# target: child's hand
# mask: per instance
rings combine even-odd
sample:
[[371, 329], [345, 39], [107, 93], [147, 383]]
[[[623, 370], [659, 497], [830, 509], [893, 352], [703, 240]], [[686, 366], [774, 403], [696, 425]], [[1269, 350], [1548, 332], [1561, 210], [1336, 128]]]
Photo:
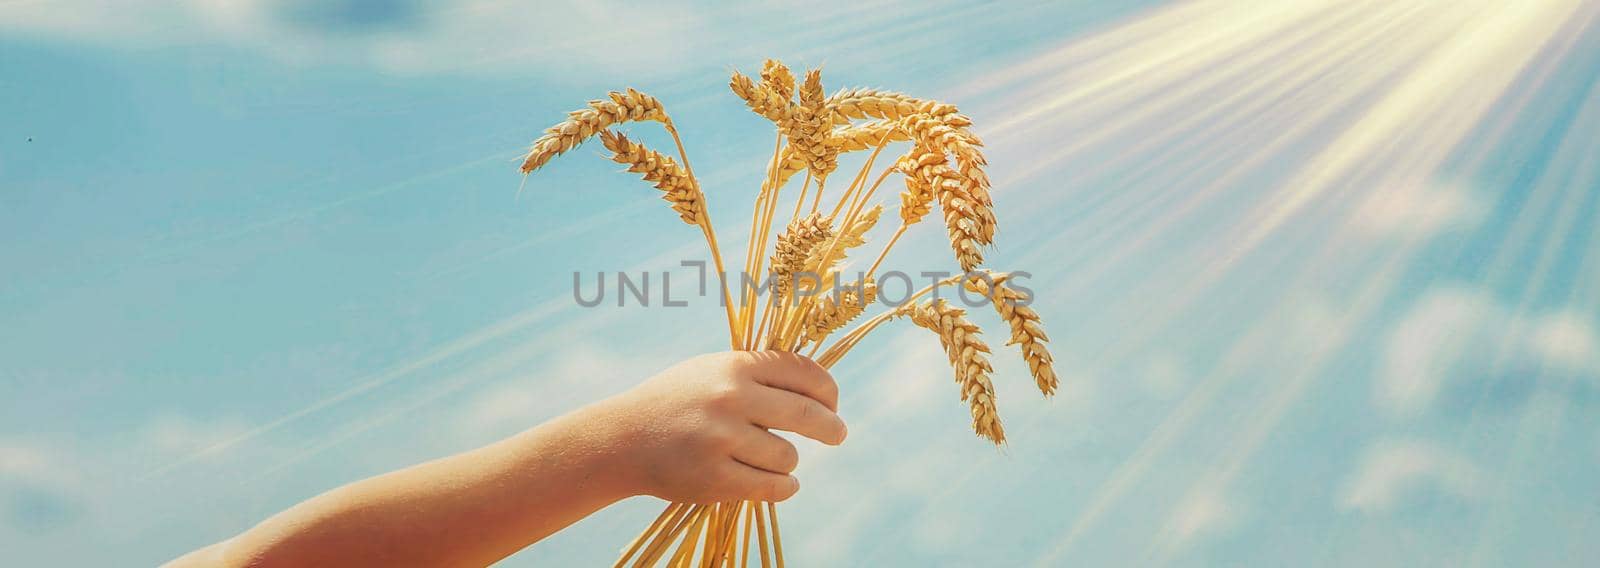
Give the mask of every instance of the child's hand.
[[798, 464], [797, 448], [768, 429], [789, 431], [835, 446], [846, 437], [846, 426], [836, 413], [838, 387], [826, 370], [807, 358], [782, 352], [728, 352], [700, 356], [671, 367], [636, 387], [596, 406], [606, 424], [601, 426], [615, 436], [617, 455], [639, 475], [634, 481], [636, 491], [670, 500], [702, 503], [733, 500], [783, 501], [798, 491], [798, 481], [790, 474]]

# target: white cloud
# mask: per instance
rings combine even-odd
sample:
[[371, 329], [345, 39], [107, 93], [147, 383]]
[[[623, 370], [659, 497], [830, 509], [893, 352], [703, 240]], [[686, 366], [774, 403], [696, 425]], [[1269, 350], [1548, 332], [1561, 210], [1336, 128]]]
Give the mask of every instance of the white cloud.
[[1191, 542], [1197, 538], [1219, 534], [1236, 525], [1240, 516], [1238, 507], [1217, 490], [1207, 489], [1191, 493], [1176, 509], [1170, 521], [1171, 537], [1174, 545]]
[[28, 539], [76, 523], [85, 514], [84, 499], [86, 487], [79, 468], [73, 467], [64, 456], [46, 446], [0, 440], [0, 543], [4, 543], [13, 535], [21, 535]]
[[45, 484], [75, 491], [84, 487], [84, 468], [79, 466], [80, 456], [62, 449], [55, 443], [39, 443], [35, 441], [0, 440], [0, 483], [4, 481]]
[[143, 442], [139, 447], [154, 449], [165, 454], [182, 455], [205, 451], [238, 436], [245, 431], [244, 424], [234, 421], [224, 421], [212, 423], [203, 423], [192, 418], [176, 415], [165, 415], [153, 419], [140, 430], [139, 436]]
[[1429, 407], [1451, 380], [1492, 380], [1496, 371], [1511, 376], [1513, 380], [1535, 381], [1543, 377], [1593, 379], [1600, 375], [1600, 336], [1592, 319], [1566, 309], [1524, 315], [1502, 305], [1480, 289], [1447, 288], [1430, 291], [1420, 299], [1387, 336], [1380, 375], [1374, 394], [1376, 404], [1396, 415], [1412, 415]]
[[1592, 323], [1575, 312], [1561, 312], [1543, 315], [1535, 324], [1529, 340], [1533, 352], [1539, 355], [1540, 359], [1563, 370], [1580, 371], [1600, 366], [1600, 335]]
[[[915, 22], [891, 6], [861, 4], [824, 12], [807, 12], [785, 3], [751, 3], [731, 12], [722, 7], [618, 2], [611, 0], [531, 2], [421, 0], [368, 3], [345, 0], [127, 0], [92, 2], [25, 1], [0, 3], [0, 33], [134, 49], [202, 43], [259, 51], [286, 62], [360, 64], [403, 73], [448, 72], [489, 73], [541, 71], [544, 78], [558, 80], [573, 71], [602, 71], [639, 78], [681, 68], [685, 61], [718, 61], [750, 65], [772, 55], [802, 55], [822, 47], [863, 39], [862, 29], [877, 29], [880, 34]], [[772, 34], [775, 29], [788, 29], [792, 33]]]
[[1145, 393], [1160, 399], [1170, 399], [1180, 394], [1190, 379], [1183, 361], [1177, 357], [1170, 354], [1158, 353], [1150, 357], [1144, 371], [1140, 376], [1139, 383]]
[[1348, 481], [1339, 498], [1339, 507], [1344, 510], [1352, 510], [1370, 514], [1392, 511], [1406, 496], [1422, 490], [1431, 490], [1462, 499], [1472, 499], [1477, 497], [1481, 483], [1481, 472], [1464, 457], [1427, 442], [1418, 440], [1382, 441], [1368, 451], [1359, 468]]
[[1356, 227], [1371, 236], [1428, 235], [1469, 227], [1482, 220], [1488, 211], [1488, 207], [1464, 185], [1424, 182], [1400, 185], [1373, 192], [1356, 210]]
[[[861, 555], [878, 547], [873, 535], [886, 527], [927, 555], [975, 550], [985, 537], [964, 521], [963, 510], [975, 496], [987, 494], [993, 480], [982, 477], [1004, 453], [969, 433], [965, 410], [952, 379], [951, 370], [935, 336], [922, 329], [904, 325], [878, 332], [888, 334], [886, 345], [863, 348], [835, 370], [841, 383], [841, 412], [851, 427], [853, 439], [837, 449], [801, 443], [801, 503], [795, 504], [825, 514], [828, 521], [810, 530], [794, 544], [803, 556], [826, 566], [862, 561]], [[1002, 411], [1021, 438], [1030, 429], [1046, 437], [1044, 421], [1028, 420], [1018, 411], [1025, 399], [1039, 399], [1014, 348], [997, 346], [996, 357], [1018, 360], [997, 364], [996, 387], [1001, 389]], [[1063, 396], [1034, 411], [1067, 415], [1092, 396], [1088, 381], [1067, 376]], [[909, 507], [918, 513], [903, 517], [896, 511]]]
[[501, 384], [479, 395], [469, 407], [460, 423], [462, 428], [474, 432], [484, 432], [501, 430], [508, 426], [529, 426], [531, 418], [542, 414], [546, 406], [540, 403], [539, 389], [529, 385], [520, 383]]
[[43, 453], [34, 448], [10, 445], [0, 446], [0, 477], [38, 478], [46, 476], [50, 469], [49, 461]]
[[[919, 329], [904, 329], [890, 339], [891, 345], [871, 354], [864, 350], [855, 352], [832, 369], [841, 389], [839, 411], [854, 436], [858, 433], [886, 430], [905, 421], [928, 415], [940, 403], [954, 403], [957, 399], [955, 388], [948, 380], [950, 371], [936, 340]], [[819, 444], [788, 433], [781, 433], [788, 439], [795, 441], [802, 458], [796, 474], [803, 478], [811, 471], [828, 470], [841, 454]], [[898, 478], [901, 485], [925, 486], [939, 484], [934, 472], [896, 466], [905, 478]], [[870, 377], [858, 372], [870, 368]], [[877, 333], [895, 333], [881, 328]], [[903, 465], [909, 462], [903, 460], [895, 463]]]
[[852, 396], [856, 401], [842, 401], [841, 405], [851, 405], [859, 409], [870, 408], [875, 419], [893, 420], [924, 411], [941, 401], [942, 396], [954, 400], [958, 392], [952, 382], [950, 369], [936, 337], [921, 329], [908, 327], [893, 338], [891, 344], [882, 349], [891, 359], [880, 367], [872, 367], [873, 379], [861, 393], [850, 393], [846, 387], [844, 396]]
[[542, 365], [528, 376], [512, 378], [484, 389], [462, 408], [457, 427], [464, 440], [475, 443], [514, 433], [554, 416], [600, 398], [617, 390], [618, 382], [599, 379], [611, 377], [628, 377], [638, 381], [649, 376], [664, 359], [637, 354], [629, 355], [601, 348], [605, 341], [573, 341], [548, 365]]
[[1458, 289], [1432, 291], [1422, 299], [1391, 333], [1386, 343], [1382, 379], [1377, 385], [1376, 399], [1380, 406], [1397, 413], [1411, 413], [1426, 407], [1436, 395], [1453, 361], [1473, 343], [1482, 328], [1492, 319], [1497, 308], [1484, 294]]
[[[0, 30], [71, 41], [140, 47], [204, 41], [263, 51], [284, 60], [299, 62], [337, 61], [372, 64], [393, 71], [500, 70], [516, 67], [547, 67], [571, 61], [614, 68], [642, 70], [683, 56], [683, 33], [701, 27], [697, 12], [608, 2], [529, 3], [509, 2], [395, 2], [378, 11], [364, 4], [336, 1], [320, 7], [311, 3], [274, 0], [190, 0], [175, 2], [134, 0], [110, 2], [12, 2], [0, 7]], [[335, 16], [311, 23], [294, 15], [308, 8]], [[618, 46], [624, 38], [632, 45], [651, 45], [646, 51]]]

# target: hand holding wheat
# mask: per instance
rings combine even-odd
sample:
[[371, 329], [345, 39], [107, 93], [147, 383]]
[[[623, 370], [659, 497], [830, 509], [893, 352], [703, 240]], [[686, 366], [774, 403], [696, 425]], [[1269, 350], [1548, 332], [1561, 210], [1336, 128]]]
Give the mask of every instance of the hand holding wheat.
[[636, 387], [596, 405], [600, 414], [609, 446], [624, 455], [618, 462], [628, 469], [631, 492], [680, 502], [711, 503], [730, 501], [783, 501], [798, 491], [798, 482], [791, 474], [800, 459], [794, 445], [771, 431], [789, 431], [833, 446], [843, 442], [847, 429], [836, 413], [838, 388], [827, 371], [805, 357], [781, 352], [726, 352], [699, 356], [673, 366]]
[[[969, 408], [975, 433], [999, 445], [1004, 442], [989, 361], [990, 349], [965, 311], [939, 299], [922, 300], [943, 287], [960, 286], [986, 297], [1010, 330], [1008, 345], [1018, 345], [1039, 390], [1048, 397], [1059, 387], [1039, 314], [1026, 305], [1027, 295], [1008, 284], [1009, 275], [982, 270], [984, 248], [993, 243], [997, 227], [981, 141], [970, 129], [972, 121], [952, 105], [874, 89], [849, 89], [825, 96], [820, 70], [809, 70], [801, 79], [779, 62], [767, 60], [757, 80], [735, 72], [728, 86], [749, 109], [775, 126], [776, 138], [754, 206], [742, 274], [770, 277], [770, 289], [739, 289], [738, 297], [755, 299], [736, 305], [725, 280], [721, 290], [734, 350], [806, 353], [816, 358], [822, 376], [868, 334], [890, 320], [904, 319], [935, 334], [953, 367], [960, 398]], [[815, 392], [820, 382], [808, 387], [776, 386], [793, 396], [750, 419], [752, 431], [717, 439], [720, 455], [756, 471], [723, 468], [746, 475], [713, 478], [703, 491], [656, 493], [675, 501], [627, 548], [615, 565], [652, 566], [665, 559], [668, 566], [748, 566], [754, 545], [761, 564], [784, 566], [782, 544], [773, 503], [793, 493], [785, 468], [793, 461], [765, 429], [789, 429], [832, 444], [843, 437], [842, 421], [835, 433], [815, 417], [832, 415], [835, 392]], [[674, 123], [660, 101], [630, 88], [593, 101], [546, 131], [532, 146], [521, 168], [526, 175], [596, 135], [614, 160], [654, 185], [684, 222], [701, 229], [719, 276], [727, 274], [704, 194], [691, 167]], [[938, 207], [960, 274], [913, 293], [907, 301], [833, 337], [880, 299], [875, 274], [901, 236]], [[873, 197], [891, 174], [905, 178], [894, 230], [869, 265], [834, 295], [816, 293], [824, 283], [842, 280], [844, 262], [882, 221], [884, 208]], [[627, 122], [661, 123], [674, 140], [676, 159], [657, 152], [612, 129]], [[826, 204], [827, 180], [838, 178], [839, 156], [850, 152], [870, 152], [863, 165]], [[907, 142], [910, 148], [873, 177], [872, 170], [887, 145]], [[805, 417], [784, 415], [796, 409], [796, 392], [825, 407]], [[802, 178], [790, 207], [783, 192], [797, 176]]]

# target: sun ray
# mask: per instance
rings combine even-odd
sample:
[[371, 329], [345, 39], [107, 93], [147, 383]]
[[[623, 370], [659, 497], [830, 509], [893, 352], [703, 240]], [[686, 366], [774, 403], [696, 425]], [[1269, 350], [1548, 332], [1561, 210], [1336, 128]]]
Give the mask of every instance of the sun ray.
[[[1271, 39], [1301, 33], [1306, 44], [1294, 51], [1315, 69], [1301, 72], [1268, 71], [1233, 93], [1246, 102], [1235, 113], [1261, 112], [1263, 99], [1275, 95], [1306, 96], [1304, 85], [1329, 73], [1345, 72], [1380, 96], [1369, 97], [1359, 88], [1336, 92], [1347, 99], [1317, 108], [1327, 117], [1347, 104], [1363, 100], [1362, 111], [1344, 122], [1337, 135], [1283, 181], [1256, 207], [1246, 210], [1219, 254], [1212, 255], [1183, 295], [1150, 308], [1151, 318], [1121, 343], [1113, 362], [1142, 349], [1145, 342], [1221, 281], [1235, 278], [1244, 258], [1310, 213], [1336, 222], [1335, 236], [1349, 234], [1352, 221], [1334, 216], [1383, 187], [1429, 179], [1457, 152], [1510, 85], [1579, 9], [1576, 2], [1549, 1], [1501, 5], [1481, 1], [1445, 11], [1430, 3], [1388, 3], [1388, 9], [1423, 16], [1404, 24], [1390, 20], [1394, 34], [1359, 43], [1336, 38], [1358, 34], [1339, 25], [1340, 18], [1305, 4], [1248, 19], [1248, 30], [1225, 24], [1126, 40], [1139, 46], [1118, 48], [1114, 30], [991, 77], [1001, 87], [1072, 63], [1074, 54], [1101, 49], [1114, 72], [1079, 81], [1055, 99], [1032, 103], [1005, 119], [1005, 123], [1042, 132], [1060, 128], [1060, 113], [1091, 117], [1122, 104], [1131, 108], [1038, 160], [1032, 169], [1045, 172], [1078, 153], [1112, 143], [1119, 132], [1205, 90], [1194, 76], [1203, 67], [1215, 78], [1270, 58], [1240, 57], [1241, 49], [1273, 50]], [[1240, 177], [1257, 173], [1276, 149], [1285, 149], [1322, 126], [1314, 118], [1291, 122], [1290, 131], [1251, 153], [1240, 152], [1246, 164], [1229, 169], [1218, 180], [1188, 194], [1142, 192], [1113, 206], [1129, 226], [1142, 214], [1163, 217], [1106, 251], [1090, 244], [1099, 259], [1122, 258], [1121, 251], [1136, 250], [1179, 219], [1201, 212], [1218, 191], [1233, 191]], [[1048, 564], [1069, 549], [1086, 528], [1184, 431], [1184, 424], [1206, 406], [1234, 370], [1224, 363], [1215, 369], [1093, 499], [1074, 527], [1041, 562]], [[1226, 484], [1351, 337], [1337, 334], [1325, 341], [1293, 377], [1269, 396], [1265, 410], [1245, 432], [1231, 457], [1210, 477], [1212, 486]], [[1335, 328], [1354, 329], [1371, 317], [1396, 288], [1400, 273], [1423, 244], [1414, 236], [1370, 259], [1376, 270], [1356, 291], [1349, 310], [1336, 316]], [[1224, 138], [1240, 126], [1229, 125], [1227, 103], [1203, 106], [1172, 127], [1147, 138], [1149, 148], [1171, 147], [1177, 137]], [[1279, 273], [1292, 290], [1320, 273], [1317, 260], [1342, 253], [1326, 243], [1320, 253], [1303, 257]], [[1242, 339], [1227, 359], [1237, 361], [1267, 347], [1266, 338]], [[1140, 103], [1134, 94], [1153, 85], [1180, 85]], [[1046, 79], [1024, 93], [1036, 95], [1058, 82]], [[1359, 56], [1363, 47], [1380, 46], [1375, 56]], [[1178, 207], [1158, 207], [1167, 199], [1185, 199]], [[1195, 170], [1157, 159], [1165, 169]], [[1128, 178], [1127, 168], [1100, 165]], [[1128, 28], [1150, 31], [1161, 26], [1148, 24]], [[1099, 271], [1110, 270], [1109, 261], [1101, 261]], [[1225, 156], [1210, 163], [1225, 163], [1234, 157]], [[1093, 281], [1092, 272], [1078, 283]]]
[[[1551, 2], [1540, 9], [1525, 11], [1526, 5], [1486, 14], [1476, 37], [1487, 36], [1503, 42], [1486, 42], [1475, 47], [1492, 46], [1502, 51], [1471, 52], [1485, 67], [1462, 69], [1461, 61], [1436, 59], [1434, 65], [1449, 64], [1449, 74], [1429, 66], [1420, 71], [1430, 85], [1441, 75], [1477, 77], [1499, 88], [1489, 93], [1477, 93], [1442, 103], [1447, 112], [1414, 114], [1403, 120], [1397, 116], [1393, 95], [1375, 109], [1380, 126], [1371, 126], [1371, 114], [1358, 124], [1358, 143], [1351, 143], [1348, 137], [1335, 144], [1336, 151], [1313, 162], [1311, 179], [1328, 187], [1330, 161], [1347, 171], [1355, 167], [1350, 154], [1372, 154], [1365, 145], [1379, 145], [1364, 128], [1376, 128], [1389, 133], [1421, 131], [1428, 134], [1396, 164], [1383, 169], [1380, 177], [1401, 180], [1430, 176], [1481, 117], [1484, 108], [1488, 106], [1579, 7], [1574, 3]], [[1323, 371], [1327, 363], [1351, 338], [1348, 332], [1360, 328], [1361, 323], [1376, 314], [1378, 308], [1397, 287], [1401, 271], [1421, 242], [1415, 235], [1391, 251], [1354, 298], [1327, 328], [1336, 331], [1300, 365], [1298, 371], [1279, 386], [1242, 434], [1235, 437], [1224, 462], [1192, 485], [1187, 498], [1228, 485]], [[1418, 84], [1410, 80], [1403, 84], [1400, 107], [1413, 109], [1410, 100], [1420, 94], [1403, 91]], [[1440, 52], [1462, 58], [1460, 42]], [[1169, 517], [1169, 528], [1176, 517]]]

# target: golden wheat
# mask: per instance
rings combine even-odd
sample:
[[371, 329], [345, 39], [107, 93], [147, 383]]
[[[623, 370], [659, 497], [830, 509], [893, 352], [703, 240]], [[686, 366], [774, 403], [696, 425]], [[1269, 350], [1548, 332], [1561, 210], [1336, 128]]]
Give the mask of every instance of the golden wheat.
[[780, 99], [787, 100], [793, 96], [795, 88], [795, 77], [788, 67], [775, 60], [768, 59], [764, 63], [763, 69], [760, 75], [761, 79], [761, 85], [770, 88]]
[[910, 226], [920, 221], [931, 209], [933, 203], [946, 184], [954, 183], [959, 184], [959, 179], [952, 169], [948, 167], [948, 159], [946, 155], [921, 145], [916, 145], [896, 162], [895, 169], [902, 173], [906, 189], [901, 195], [901, 202], [900, 214], [903, 226]]
[[978, 229], [978, 244], [991, 244], [996, 225], [996, 221], [992, 211], [992, 199], [989, 189], [989, 181], [985, 171], [987, 161], [981, 150], [982, 141], [965, 129], [952, 127], [935, 118], [914, 115], [902, 119], [902, 127], [907, 130], [918, 143], [945, 151], [954, 157], [963, 180], [962, 197], [972, 202], [973, 220]]
[[611, 160], [629, 166], [627, 171], [640, 174], [647, 181], [653, 182], [655, 187], [664, 192], [663, 199], [669, 202], [685, 223], [697, 225], [705, 221], [705, 203], [698, 186], [687, 171], [670, 158], [629, 139], [624, 135], [610, 130], [603, 130], [600, 134], [604, 146], [612, 152]]
[[608, 99], [590, 101], [587, 108], [570, 112], [566, 120], [547, 129], [545, 134], [533, 143], [521, 167], [522, 173], [528, 174], [547, 163], [556, 156], [573, 148], [605, 128], [622, 122], [655, 121], [670, 125], [670, 120], [659, 100], [630, 88], [624, 92], [610, 91]]
[[[760, 308], [751, 303], [734, 310], [725, 284], [722, 293], [734, 349], [798, 350], [806, 346], [821, 365], [831, 367], [875, 329], [889, 321], [904, 319], [936, 333], [953, 369], [961, 398], [969, 407], [975, 433], [999, 445], [1006, 439], [997, 411], [989, 349], [964, 311], [943, 300], [922, 301], [941, 287], [959, 285], [987, 296], [1011, 332], [1007, 345], [1018, 344], [1040, 391], [1049, 396], [1059, 386], [1041, 319], [1003, 273], [951, 276], [911, 294], [903, 304], [866, 319], [847, 332], [839, 332], [880, 299], [874, 272], [906, 230], [926, 217], [938, 203], [958, 264], [969, 273], [982, 267], [984, 247], [992, 244], [997, 227], [981, 141], [970, 129], [973, 122], [953, 105], [878, 89], [846, 89], [825, 97], [820, 70], [809, 70], [801, 81], [779, 61], [766, 60], [757, 81], [734, 71], [728, 86], [748, 107], [774, 124], [778, 135], [756, 203], [745, 265], [748, 273], [763, 273], [771, 280]], [[573, 112], [534, 142], [521, 168], [527, 174], [598, 134], [610, 157], [658, 188], [684, 222], [701, 227], [719, 275], [725, 273], [705, 198], [672, 122], [658, 100], [628, 88]], [[616, 565], [721, 567], [750, 561], [752, 532], [764, 567], [784, 562], [775, 506], [738, 501], [703, 505], [673, 503], [629, 546]], [[902, 174], [906, 188], [900, 196], [900, 224], [869, 268], [851, 284], [838, 285], [840, 266], [880, 220], [884, 206], [871, 204], [878, 186], [892, 173]], [[664, 124], [677, 148], [676, 159], [655, 151], [612, 129], [616, 124], [653, 120]], [[819, 209], [826, 179], [837, 167], [840, 154], [861, 151], [873, 152], [830, 209]], [[800, 171], [808, 172], [791, 216], [775, 240], [770, 238], [780, 191]], [[868, 184], [875, 160], [887, 144], [912, 142], [910, 150]], [[833, 293], [802, 294], [832, 281]], [[775, 241], [770, 258], [762, 253], [770, 239]], [[810, 213], [801, 212], [812, 189]], [[823, 345], [835, 331], [843, 336]]]
[[[870, 150], [879, 145], [909, 140], [909, 136], [896, 122], [886, 121], [876, 121], [865, 124], [835, 129], [824, 140], [824, 144], [834, 153], [845, 153]], [[770, 186], [782, 187], [796, 174], [807, 169], [808, 164], [807, 156], [802, 154], [790, 145], [785, 145], [779, 152], [779, 159], [774, 162], [776, 170], [769, 169]]]
[[[928, 182], [942, 206], [952, 248], [964, 271], [974, 271], [983, 261], [982, 246], [991, 244], [996, 222], [983, 168], [987, 161], [979, 149], [981, 142], [963, 130], [950, 127], [935, 119], [919, 115], [902, 118], [902, 127], [910, 133], [917, 144], [927, 149], [936, 149], [953, 155], [959, 168], [960, 184], [953, 184]], [[924, 156], [917, 156], [918, 171], [940, 164]], [[917, 187], [910, 189], [922, 189], [920, 182]]]
[[978, 205], [968, 198], [965, 184], [943, 184], [936, 188], [943, 212], [950, 242], [955, 255], [963, 271], [970, 272], [976, 270], [983, 261], [983, 254], [980, 247], [981, 239], [981, 230], [976, 220], [978, 216], [976, 209]]
[[836, 151], [844, 153], [874, 149], [881, 144], [893, 143], [910, 140], [910, 136], [897, 121], [880, 120], [834, 129], [825, 140], [825, 144]]
[[867, 307], [876, 300], [877, 287], [875, 282], [869, 278], [841, 286], [839, 292], [823, 299], [813, 306], [807, 318], [805, 332], [806, 339], [813, 343], [820, 342], [830, 334], [861, 315]]
[[804, 157], [793, 151], [788, 146], [784, 146], [779, 152], [779, 158], [769, 166], [767, 181], [763, 181], [765, 189], [784, 186], [794, 175], [806, 169], [807, 163]]
[[791, 295], [796, 278], [803, 272], [811, 272], [814, 277], [816, 272], [810, 270], [807, 263], [815, 249], [826, 244], [835, 234], [831, 218], [813, 213], [805, 217], [792, 221], [783, 233], [779, 235], [771, 261], [771, 288], [774, 299], [782, 299]]
[[1006, 440], [996, 407], [994, 388], [989, 378], [992, 368], [986, 356], [991, 350], [979, 338], [980, 328], [966, 319], [964, 310], [951, 306], [945, 300], [940, 299], [911, 305], [906, 315], [914, 324], [937, 333], [950, 362], [955, 369], [956, 380], [960, 386], [961, 399], [969, 403], [973, 429], [979, 435], [997, 444], [1001, 444]]
[[771, 121], [786, 132], [789, 117], [793, 110], [793, 104], [788, 97], [780, 95], [770, 86], [757, 84], [747, 76], [734, 72], [730, 81], [730, 89], [743, 100], [751, 110]]
[[1007, 285], [1009, 275], [990, 273], [974, 274], [964, 285], [969, 289], [985, 295], [997, 313], [1009, 326], [1011, 333], [1006, 345], [1018, 345], [1040, 392], [1048, 397], [1055, 393], [1060, 384], [1053, 366], [1054, 360], [1046, 345], [1049, 340], [1039, 315], [1026, 301], [1032, 299]]
[[809, 70], [798, 90], [798, 104], [789, 115], [787, 124], [789, 145], [806, 159], [810, 174], [820, 181], [825, 179], [837, 165], [838, 151], [830, 148], [826, 143], [833, 125], [832, 111], [826, 107], [820, 75], [820, 68]]
[[931, 211], [931, 206], [936, 194], [934, 186], [921, 178], [906, 174], [904, 181], [906, 188], [901, 194], [901, 206], [899, 210], [903, 227], [917, 223]]
[[880, 204], [862, 214], [848, 226], [839, 231], [834, 238], [813, 248], [804, 263], [805, 269], [821, 277], [826, 277], [833, 267], [846, 258], [848, 251], [865, 243], [865, 234], [875, 226], [881, 215], [883, 209]]
[[957, 108], [953, 105], [915, 98], [897, 92], [877, 89], [858, 88], [842, 90], [827, 98], [827, 104], [839, 114], [836, 120], [842, 120], [876, 118], [892, 120], [918, 114], [941, 118], [948, 118], [953, 122], [952, 126], [966, 126], [971, 124], [970, 119], [958, 113]]

